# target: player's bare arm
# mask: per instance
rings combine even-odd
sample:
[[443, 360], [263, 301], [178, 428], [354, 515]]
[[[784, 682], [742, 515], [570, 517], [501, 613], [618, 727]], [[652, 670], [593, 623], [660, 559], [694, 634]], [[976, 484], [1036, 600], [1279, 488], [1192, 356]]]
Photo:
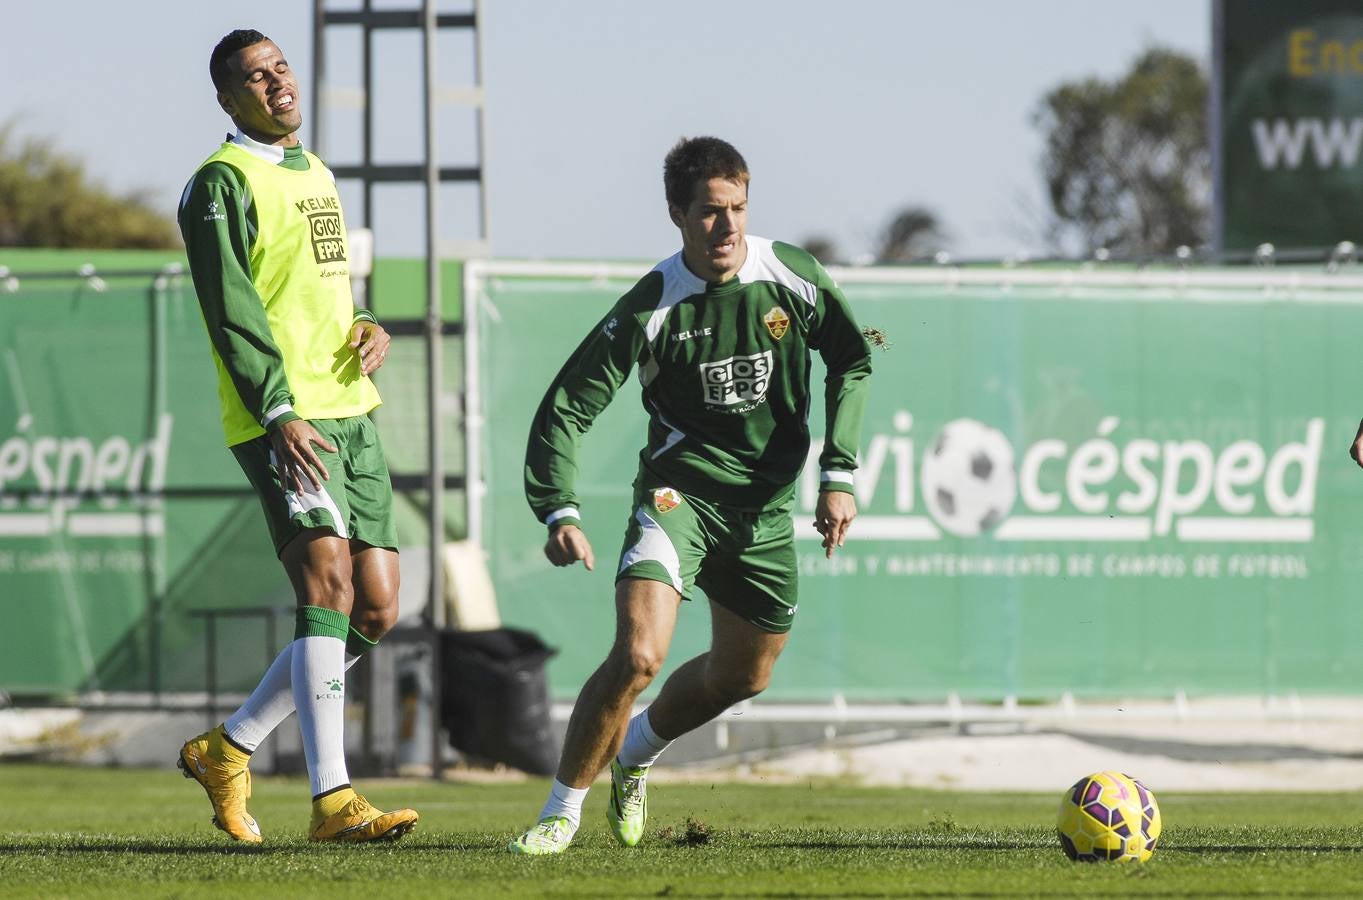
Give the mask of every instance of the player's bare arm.
[[313, 449], [314, 445], [334, 454], [338, 450], [318, 433], [307, 420], [297, 419], [285, 423], [270, 434], [270, 441], [275, 454], [280, 481], [285, 487], [301, 492], [306, 490], [304, 479], [311, 483], [314, 490], [320, 490], [322, 481], [330, 478], [326, 467]]
[[826, 553], [826, 558], [831, 558], [836, 549], [843, 545], [848, 530], [857, 513], [853, 494], [841, 491], [824, 491], [820, 493], [816, 506], [814, 527], [823, 535], [822, 545]]
[[594, 570], [594, 555], [590, 544], [582, 530], [574, 525], [566, 524], [553, 528], [545, 546], [545, 555], [553, 565], [560, 567], [569, 566], [581, 559], [588, 571]]
[[349, 346], [359, 357], [362, 375], [368, 376], [382, 366], [391, 342], [391, 338], [384, 328], [376, 322], [365, 320], [359, 320], [351, 327]]
[[1363, 421], [1360, 424], [1350, 448], [1350, 457], [1361, 467], [1363, 467]]

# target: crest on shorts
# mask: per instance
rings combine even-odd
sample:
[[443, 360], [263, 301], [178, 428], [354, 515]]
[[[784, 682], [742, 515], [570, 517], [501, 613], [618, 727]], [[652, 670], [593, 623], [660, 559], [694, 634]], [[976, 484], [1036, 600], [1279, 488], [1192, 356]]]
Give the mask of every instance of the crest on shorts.
[[680, 505], [682, 501], [682, 497], [676, 490], [669, 487], [656, 489], [654, 492], [654, 505], [656, 510], [661, 514], [665, 514]]
[[774, 340], [780, 340], [788, 330], [790, 319], [784, 310], [779, 306], [774, 306], [763, 318], [763, 322]]

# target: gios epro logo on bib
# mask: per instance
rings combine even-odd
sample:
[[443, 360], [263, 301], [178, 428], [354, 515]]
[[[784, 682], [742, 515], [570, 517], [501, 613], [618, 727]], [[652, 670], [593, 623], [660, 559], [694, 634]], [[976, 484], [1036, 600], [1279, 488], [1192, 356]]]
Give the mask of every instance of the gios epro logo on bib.
[[319, 197], [295, 202], [295, 207], [307, 217], [315, 261], [319, 264], [345, 262], [346, 258], [344, 233], [338, 200], [334, 197]]
[[748, 356], [737, 356], [711, 363], [700, 363], [700, 371], [705, 403], [709, 406], [723, 408], [761, 401], [765, 397], [769, 384], [773, 366], [772, 352], [768, 351]]

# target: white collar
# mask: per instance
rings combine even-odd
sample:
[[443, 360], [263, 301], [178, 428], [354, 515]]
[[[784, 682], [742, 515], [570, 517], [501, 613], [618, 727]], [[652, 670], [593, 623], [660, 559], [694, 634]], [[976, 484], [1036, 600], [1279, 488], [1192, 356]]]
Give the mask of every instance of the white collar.
[[238, 129], [234, 134], [227, 136], [227, 141], [238, 145], [248, 152], [272, 164], [281, 164], [285, 157], [284, 148], [276, 145], [267, 144], [254, 140]]

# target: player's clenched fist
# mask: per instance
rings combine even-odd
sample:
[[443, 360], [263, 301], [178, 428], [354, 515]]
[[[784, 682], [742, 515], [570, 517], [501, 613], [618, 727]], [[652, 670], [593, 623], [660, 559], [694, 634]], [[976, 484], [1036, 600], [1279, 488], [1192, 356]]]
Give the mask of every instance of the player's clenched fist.
[[545, 547], [545, 555], [553, 565], [561, 567], [570, 565], [579, 560], [583, 561], [587, 570], [591, 571], [594, 567], [594, 556], [590, 543], [581, 529], [573, 525], [562, 525], [552, 531]]

